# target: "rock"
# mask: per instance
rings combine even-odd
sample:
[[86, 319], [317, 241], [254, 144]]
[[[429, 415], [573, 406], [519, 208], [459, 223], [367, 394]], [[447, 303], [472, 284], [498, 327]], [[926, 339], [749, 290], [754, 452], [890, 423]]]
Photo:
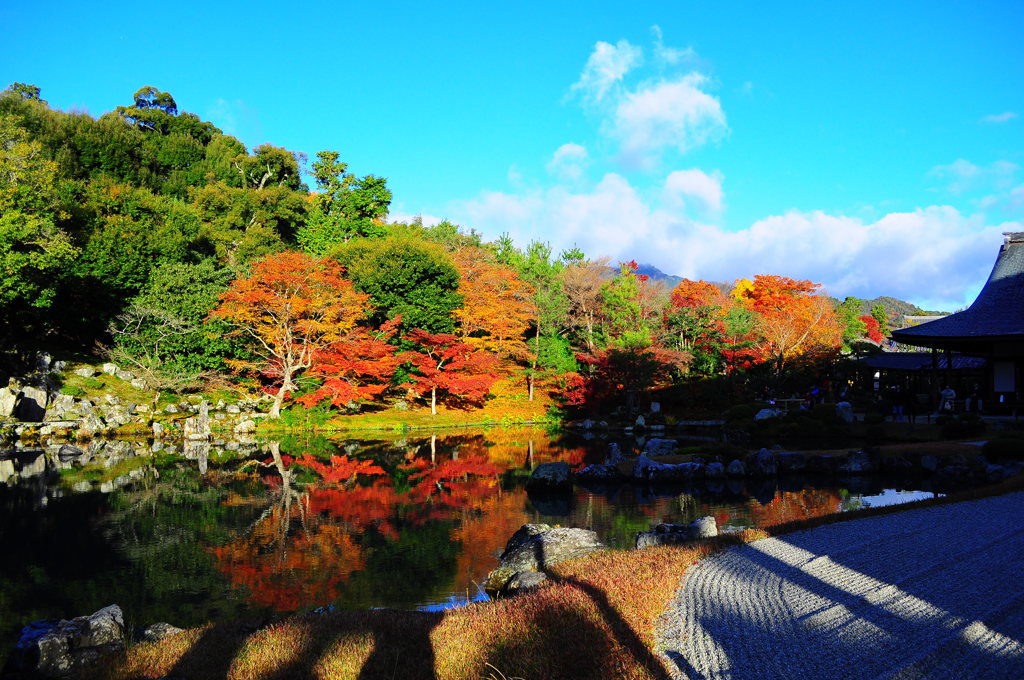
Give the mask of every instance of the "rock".
[[727, 474], [731, 477], [741, 477], [746, 475], [746, 467], [743, 461], [734, 458], [729, 464], [726, 469]]
[[20, 395], [20, 389], [15, 390], [8, 386], [0, 388], [0, 417], [13, 417], [15, 412]]
[[76, 375], [86, 378], [92, 378], [99, 374], [93, 367], [83, 367], [78, 369], [73, 372]]
[[[547, 525], [527, 524], [520, 528], [509, 540], [500, 558], [499, 566], [487, 576], [486, 591], [493, 596], [508, 594], [508, 583], [516, 576], [525, 572], [539, 572], [565, 560], [584, 556], [605, 548], [593, 531], [575, 528], [552, 528]], [[529, 577], [528, 581], [537, 578]]]
[[934, 472], [938, 469], [938, 457], [931, 455], [922, 455], [920, 461], [920, 465], [925, 471]]
[[175, 414], [179, 413], [179, 409], [177, 405], [173, 404], [168, 404], [164, 407], [163, 411], [168, 414]]
[[123, 613], [117, 605], [110, 605], [89, 616], [78, 617], [71, 620], [52, 620], [36, 621], [24, 627], [8, 663], [15, 671], [45, 678], [68, 678], [93, 665], [106, 656], [125, 650]]
[[551, 490], [571, 488], [570, 469], [568, 463], [562, 462], [541, 463], [536, 467], [526, 484], [527, 490]]
[[703, 538], [716, 537], [719, 533], [716, 520], [713, 516], [704, 516], [687, 525], [675, 524], [660, 524], [654, 527], [653, 531], [645, 532], [639, 532], [636, 537], [635, 545], [636, 549], [662, 545], [673, 545]]
[[661, 410], [661, 406], [659, 402], [652, 402], [650, 406], [650, 413], [655, 414], [659, 413]]
[[140, 390], [144, 390], [147, 389], [147, 385], [146, 381], [140, 378], [135, 378], [130, 381], [130, 383], [133, 387]]
[[101, 369], [104, 374], [111, 375], [116, 375], [119, 368], [115, 363], [106, 363], [102, 364]]
[[844, 422], [849, 423], [853, 423], [855, 420], [852, 404], [846, 401], [840, 401], [835, 406], [835, 413], [837, 417]]
[[185, 439], [194, 441], [207, 440], [211, 438], [210, 420], [208, 415], [201, 414], [185, 419], [183, 426], [183, 432]]
[[715, 461], [706, 465], [704, 469], [704, 476], [706, 480], [716, 480], [723, 479], [726, 475], [726, 471], [724, 465], [720, 462]]
[[666, 464], [653, 461], [641, 453], [634, 465], [633, 472], [633, 478], [651, 481], [681, 481], [693, 479], [703, 476], [703, 464], [692, 462], [677, 464]]
[[528, 571], [515, 573], [507, 582], [503, 594], [508, 595], [526, 592], [537, 589], [546, 583], [548, 579], [545, 573], [536, 571]]
[[21, 389], [21, 395], [16, 407], [14, 414], [19, 420], [26, 422], [40, 422], [44, 419], [46, 408], [49, 402], [48, 395], [45, 389], [32, 386], [26, 386]]
[[603, 481], [610, 481], [622, 479], [623, 476], [617, 467], [613, 465], [603, 464], [595, 464], [584, 467], [574, 475], [576, 479], [582, 481], [588, 480]]
[[676, 440], [653, 438], [648, 441], [644, 447], [644, 453], [649, 456], [666, 455], [670, 454], [677, 448], [678, 444]]
[[897, 456], [887, 456], [882, 459], [880, 466], [883, 471], [893, 473], [910, 472], [913, 468], [913, 464], [904, 458]]
[[117, 378], [125, 382], [131, 383], [135, 379], [135, 375], [128, 371], [124, 370], [119, 370], [114, 374]]
[[754, 417], [754, 421], [759, 421], [784, 416], [784, 411], [772, 408], [766, 408], [759, 411]]
[[635, 422], [635, 426], [638, 428], [644, 428], [646, 423], [645, 419], [643, 415], [638, 415]]
[[795, 452], [780, 452], [776, 454], [776, 461], [778, 469], [782, 472], [790, 473], [791, 472], [802, 472], [806, 467], [806, 459], [803, 454]]
[[58, 457], [61, 461], [66, 461], [75, 459], [84, 455], [84, 451], [75, 446], [68, 444], [64, 444], [59, 449], [57, 453]]
[[984, 471], [984, 477], [988, 483], [993, 483], [1000, 482], [1013, 476], [1010, 470], [1001, 465], [989, 464]]
[[106, 430], [106, 426], [103, 420], [94, 412], [90, 411], [89, 413], [85, 414], [81, 420], [80, 426], [79, 430], [86, 433], [95, 434], [100, 433]]
[[225, 412], [234, 414], [238, 414], [242, 411], [239, 406], [235, 404], [230, 404], [225, 407]]
[[594, 426], [596, 422], [591, 419], [585, 419], [580, 424], [581, 428], [585, 430], [591, 430]]
[[184, 630], [168, 623], [162, 622], [158, 622], [146, 627], [139, 636], [142, 641], [151, 642], [155, 642], [179, 633]]
[[605, 465], [616, 465], [625, 459], [624, 458], [619, 445], [615, 442], [609, 442], [608, 447], [609, 453], [605, 461]]
[[157, 439], [161, 438], [165, 430], [164, 424], [154, 421], [152, 424], [152, 430], [154, 438]]
[[746, 462], [747, 473], [752, 476], [756, 476], [765, 477], [777, 475], [776, 453], [766, 448], [763, 448], [756, 452], [748, 455]]
[[234, 428], [233, 430], [235, 434], [249, 434], [255, 432], [257, 427], [256, 422], [250, 419], [243, 419]]
[[863, 450], [851, 451], [843, 462], [841, 462], [837, 469], [840, 473], [851, 474], [861, 474], [875, 472], [877, 467], [869, 453]]

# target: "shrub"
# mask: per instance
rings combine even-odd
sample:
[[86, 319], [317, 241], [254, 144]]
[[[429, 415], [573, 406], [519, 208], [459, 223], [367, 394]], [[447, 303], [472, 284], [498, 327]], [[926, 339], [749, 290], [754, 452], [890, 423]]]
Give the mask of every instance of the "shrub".
[[86, 395], [86, 391], [82, 387], [75, 385], [63, 385], [60, 390], [62, 394], [67, 395], [78, 398], [82, 397]]
[[1022, 452], [1024, 452], [1024, 442], [1017, 438], [1000, 438], [987, 441], [982, 448], [982, 454], [989, 460], [995, 463], [1001, 463], [1022, 458]]

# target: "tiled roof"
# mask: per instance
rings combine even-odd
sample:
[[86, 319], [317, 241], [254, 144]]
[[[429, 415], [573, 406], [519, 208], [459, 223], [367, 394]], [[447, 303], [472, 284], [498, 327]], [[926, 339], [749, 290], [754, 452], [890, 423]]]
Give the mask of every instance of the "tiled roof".
[[927, 347], [978, 349], [987, 342], [998, 340], [1024, 340], [1024, 232], [1005, 233], [1005, 241], [1001, 248], [990, 277], [972, 305], [963, 311], [913, 327], [892, 332], [893, 339], [904, 344]]

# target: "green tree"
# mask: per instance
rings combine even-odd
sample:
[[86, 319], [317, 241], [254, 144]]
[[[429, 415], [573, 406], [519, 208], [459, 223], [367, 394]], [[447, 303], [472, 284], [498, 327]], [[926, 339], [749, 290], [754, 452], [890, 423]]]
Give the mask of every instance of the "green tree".
[[202, 378], [224, 368], [224, 357], [235, 357], [240, 351], [237, 341], [229, 335], [230, 327], [221, 320], [209, 318], [210, 311], [216, 307], [220, 296], [227, 288], [232, 278], [231, 272], [209, 259], [197, 264], [179, 263], [164, 263], [155, 268], [146, 287], [132, 299], [126, 310], [111, 325], [110, 331], [115, 343], [110, 354], [113, 361], [130, 365], [151, 384], [160, 388], [177, 390], [191, 388]]
[[842, 329], [842, 352], [849, 353], [852, 349], [852, 343], [864, 337], [867, 329], [863, 321], [859, 318], [862, 314], [861, 309], [863, 305], [863, 300], [853, 297], [847, 297], [835, 307], [837, 319]]
[[383, 220], [387, 213], [392, 197], [391, 191], [386, 187], [386, 179], [370, 175], [360, 178], [348, 173], [347, 164], [339, 161], [340, 153], [333, 151], [322, 151], [317, 153], [317, 160], [312, 165], [313, 173], [319, 192], [313, 197], [313, 205], [306, 222], [297, 235], [297, 241], [302, 248], [311, 254], [322, 255], [338, 244], [344, 243], [354, 237], [381, 237], [387, 233]]
[[884, 306], [880, 304], [877, 304], [872, 307], [869, 314], [879, 323], [879, 330], [882, 335], [887, 337], [890, 335], [890, 331], [888, 315]]
[[371, 324], [378, 326], [398, 315], [402, 317], [401, 329], [403, 334], [413, 329], [421, 329], [430, 333], [452, 333], [455, 326], [453, 311], [461, 306], [462, 299], [458, 292], [459, 274], [451, 259], [440, 246], [410, 237], [390, 237], [381, 239], [356, 239], [334, 247], [328, 254], [346, 268], [346, 276], [352, 280], [357, 290], [369, 294], [375, 310], [370, 317]]

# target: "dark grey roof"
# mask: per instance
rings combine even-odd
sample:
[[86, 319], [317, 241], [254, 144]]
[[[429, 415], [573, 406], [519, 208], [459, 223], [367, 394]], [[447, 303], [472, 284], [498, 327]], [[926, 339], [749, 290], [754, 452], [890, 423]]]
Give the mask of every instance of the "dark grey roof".
[[[931, 352], [884, 352], [859, 359], [861, 363], [868, 367], [879, 370], [929, 371], [933, 368]], [[983, 358], [964, 356], [953, 352], [950, 357], [949, 366], [952, 370], [965, 369], [980, 369], [986, 366], [987, 360]], [[936, 356], [938, 370], [947, 370], [946, 353], [942, 352]]]
[[995, 341], [1024, 340], [1024, 232], [1004, 233], [1005, 239], [989, 278], [973, 304], [965, 310], [927, 323], [893, 332], [892, 336], [897, 342], [914, 346], [957, 349], [967, 352], [987, 352]]

